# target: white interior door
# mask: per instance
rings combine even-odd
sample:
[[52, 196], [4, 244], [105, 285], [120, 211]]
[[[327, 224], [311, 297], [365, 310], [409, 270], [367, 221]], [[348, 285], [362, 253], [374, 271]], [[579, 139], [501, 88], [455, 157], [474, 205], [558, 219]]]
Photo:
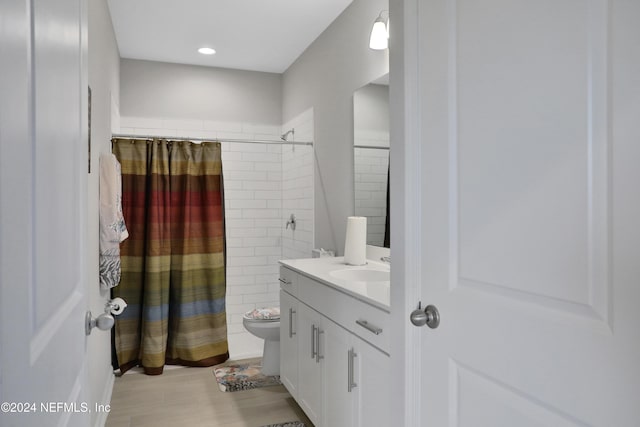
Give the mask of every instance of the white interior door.
[[86, 270], [85, 250], [86, 229], [87, 135], [86, 13], [84, 0], [33, 1], [3, 0], [0, 6], [0, 86], [0, 210], [1, 340], [1, 402], [9, 402], [3, 405], [0, 426], [88, 426], [90, 420], [85, 396], [86, 340], [84, 329]]
[[[565, 426], [640, 426], [640, 285], [640, 265], [637, 244], [640, 239], [640, 48], [640, 2], [628, 0], [515, 1], [505, 0], [406, 1], [396, 9], [405, 21], [403, 77], [405, 85], [404, 157], [406, 192], [401, 202], [416, 209], [405, 209], [396, 223], [403, 229], [404, 275], [420, 284], [417, 290], [404, 292], [438, 308], [442, 320], [438, 329], [414, 328], [408, 321], [412, 300], [396, 298], [406, 311], [393, 314], [403, 326], [408, 365], [404, 377], [405, 425], [494, 427]], [[416, 231], [416, 245], [407, 230]]]

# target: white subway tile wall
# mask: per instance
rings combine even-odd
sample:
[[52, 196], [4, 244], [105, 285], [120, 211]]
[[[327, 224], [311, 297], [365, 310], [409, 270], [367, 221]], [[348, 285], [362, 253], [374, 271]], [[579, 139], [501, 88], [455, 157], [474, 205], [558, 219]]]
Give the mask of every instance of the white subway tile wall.
[[354, 148], [354, 161], [355, 181], [354, 185], [355, 195], [355, 211], [358, 216], [367, 216], [367, 243], [376, 246], [383, 246], [385, 229], [386, 211], [387, 180], [389, 161], [389, 149]]
[[[300, 146], [284, 145], [282, 149], [282, 162], [283, 184], [282, 213], [284, 222], [288, 221], [292, 212], [296, 217], [296, 230], [290, 229], [283, 229], [282, 255], [284, 259], [310, 258], [314, 240], [313, 226], [314, 222], [314, 151], [312, 146]], [[290, 136], [289, 140], [300, 141], [312, 141], [314, 132], [313, 109], [308, 109], [282, 126], [282, 134], [293, 128], [295, 132], [293, 137]]]
[[[310, 257], [313, 240], [313, 148], [305, 146], [297, 146], [294, 153], [290, 145], [250, 144], [224, 141], [223, 139], [280, 140], [281, 127], [243, 123], [155, 118], [121, 117], [119, 130], [113, 133], [145, 136], [150, 135], [218, 139], [222, 140], [222, 153], [225, 199], [227, 259], [227, 296], [226, 303], [230, 356], [235, 359], [261, 356], [263, 341], [245, 331], [242, 320], [243, 313], [258, 307], [279, 306], [279, 259]], [[313, 140], [313, 112], [309, 109], [298, 122], [302, 136], [297, 135], [299, 130], [296, 123], [296, 140]], [[294, 234], [285, 229], [286, 220], [292, 211], [301, 220]]]

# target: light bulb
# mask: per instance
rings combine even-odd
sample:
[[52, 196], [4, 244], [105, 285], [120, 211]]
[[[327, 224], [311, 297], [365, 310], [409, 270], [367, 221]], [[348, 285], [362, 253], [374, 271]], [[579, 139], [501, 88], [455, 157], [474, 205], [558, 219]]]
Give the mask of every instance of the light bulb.
[[371, 33], [369, 47], [374, 50], [382, 50], [387, 49], [388, 45], [388, 36], [387, 27], [384, 20], [379, 16], [374, 23]]

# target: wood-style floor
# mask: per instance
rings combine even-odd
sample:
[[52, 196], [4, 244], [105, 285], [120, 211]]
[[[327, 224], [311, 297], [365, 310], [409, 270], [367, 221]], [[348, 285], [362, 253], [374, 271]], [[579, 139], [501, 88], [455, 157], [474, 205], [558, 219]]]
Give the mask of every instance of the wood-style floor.
[[265, 387], [251, 390], [232, 392], [220, 392], [212, 368], [165, 368], [164, 374], [157, 376], [149, 376], [139, 373], [129, 372], [115, 380], [111, 403], [111, 410], [107, 418], [106, 427], [145, 427], [149, 426], [214, 427], [255, 427], [292, 421], [303, 421], [306, 426], [313, 427], [299, 407], [283, 386]]

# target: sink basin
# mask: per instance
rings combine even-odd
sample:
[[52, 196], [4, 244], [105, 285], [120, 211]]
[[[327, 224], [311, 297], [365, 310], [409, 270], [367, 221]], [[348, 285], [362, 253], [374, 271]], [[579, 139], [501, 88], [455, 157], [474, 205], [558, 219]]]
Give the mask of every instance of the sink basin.
[[331, 271], [329, 274], [335, 278], [348, 281], [363, 282], [390, 282], [390, 272], [382, 270], [345, 268], [343, 269]]

